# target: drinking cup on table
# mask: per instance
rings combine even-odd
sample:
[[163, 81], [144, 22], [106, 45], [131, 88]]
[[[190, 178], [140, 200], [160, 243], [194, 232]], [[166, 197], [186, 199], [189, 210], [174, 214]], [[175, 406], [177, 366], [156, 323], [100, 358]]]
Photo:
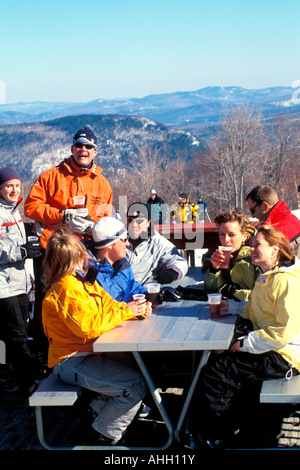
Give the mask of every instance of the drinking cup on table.
[[135, 302], [141, 300], [145, 300], [145, 294], [138, 293], [140, 294], [135, 294], [133, 295], [133, 299]]
[[[145, 294], [141, 294], [139, 293], [140, 294], [135, 294], [133, 295], [133, 299], [136, 304], [143, 304], [147, 301], [146, 300]], [[143, 314], [139, 314], [135, 316], [140, 320], [146, 318]]]
[[74, 207], [77, 208], [84, 208], [85, 206], [85, 196], [74, 196], [73, 199]]
[[214, 294], [208, 294], [208, 299], [210, 311], [210, 314], [211, 318], [220, 318], [221, 316], [220, 311], [220, 307], [222, 299], [222, 294], [212, 293]]
[[221, 268], [223, 268], [227, 269], [229, 266], [230, 259], [231, 255], [232, 247], [223, 246], [219, 246], [218, 249], [222, 251], [225, 257], [225, 258], [221, 266]]
[[149, 300], [152, 304], [153, 309], [159, 305], [160, 289], [160, 284], [158, 283], [150, 283], [146, 286], [148, 291], [148, 296]]

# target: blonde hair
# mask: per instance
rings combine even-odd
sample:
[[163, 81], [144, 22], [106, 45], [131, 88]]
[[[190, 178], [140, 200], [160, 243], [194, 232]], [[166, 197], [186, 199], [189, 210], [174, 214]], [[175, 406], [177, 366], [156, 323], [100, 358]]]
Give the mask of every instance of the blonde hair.
[[58, 281], [64, 276], [73, 273], [75, 269], [80, 268], [85, 272], [87, 269], [88, 263], [90, 256], [82, 243], [72, 232], [67, 226], [60, 226], [55, 229], [48, 242], [44, 262], [46, 288], [49, 289], [52, 285], [54, 283]]
[[278, 245], [279, 249], [277, 259], [279, 263], [283, 263], [285, 261], [294, 259], [294, 256], [290, 246], [289, 242], [286, 238], [283, 233], [279, 231], [268, 225], [258, 227], [257, 233], [262, 233], [265, 239], [270, 246]]
[[222, 213], [217, 215], [214, 220], [217, 226], [219, 227], [222, 223], [233, 222], [237, 221], [239, 223], [241, 230], [242, 233], [246, 233], [247, 237], [245, 241], [247, 243], [250, 239], [256, 232], [255, 228], [251, 223], [246, 215], [240, 211], [228, 211], [230, 212]]

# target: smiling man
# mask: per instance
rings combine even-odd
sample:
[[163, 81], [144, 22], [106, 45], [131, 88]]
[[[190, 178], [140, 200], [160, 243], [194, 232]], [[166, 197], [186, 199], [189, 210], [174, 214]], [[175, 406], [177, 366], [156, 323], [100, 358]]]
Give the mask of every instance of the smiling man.
[[[63, 223], [68, 225], [80, 238], [92, 238], [92, 230], [94, 225], [102, 216], [111, 214], [112, 192], [110, 184], [102, 174], [102, 169], [95, 164], [94, 159], [97, 153], [97, 138], [91, 127], [87, 125], [77, 131], [74, 136], [71, 148], [71, 155], [59, 164], [43, 172], [37, 179], [31, 189], [24, 206], [25, 215], [35, 222], [35, 231], [39, 236], [44, 255], [47, 243], [56, 226]], [[41, 305], [43, 298], [43, 270], [42, 259], [34, 261], [34, 269], [36, 285], [35, 320], [39, 322], [39, 330], [42, 331], [41, 318]], [[74, 196], [84, 196], [84, 207], [75, 207]]]
[[[102, 169], [93, 162], [97, 152], [97, 138], [90, 126], [86, 126], [78, 130], [74, 136], [71, 148], [72, 155], [58, 165], [47, 170], [38, 177], [29, 194], [24, 207], [25, 215], [35, 221], [41, 238], [41, 245], [45, 249], [49, 238], [53, 231], [55, 226], [61, 223], [67, 223], [75, 232], [84, 236], [91, 236], [93, 225], [103, 214], [110, 215], [112, 199], [112, 188], [102, 173]], [[78, 195], [84, 196], [85, 200], [84, 208], [79, 209], [75, 207], [73, 198]]]

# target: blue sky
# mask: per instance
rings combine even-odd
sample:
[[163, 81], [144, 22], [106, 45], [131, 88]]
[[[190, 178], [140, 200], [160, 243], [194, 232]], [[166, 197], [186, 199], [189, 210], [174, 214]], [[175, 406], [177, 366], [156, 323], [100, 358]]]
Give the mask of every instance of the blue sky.
[[152, 94], [194, 90], [212, 85], [258, 88], [273, 86], [291, 86], [293, 82], [300, 80], [300, 0], [164, 0], [0, 0], [0, 80], [5, 86], [7, 104], [22, 101], [86, 101], [97, 99], [140, 97]]

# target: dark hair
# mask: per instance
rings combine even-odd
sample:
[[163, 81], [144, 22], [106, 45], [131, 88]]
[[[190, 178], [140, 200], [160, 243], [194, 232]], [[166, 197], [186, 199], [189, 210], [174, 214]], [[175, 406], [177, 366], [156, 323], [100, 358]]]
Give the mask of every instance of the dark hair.
[[265, 200], [269, 205], [273, 206], [277, 203], [279, 199], [277, 194], [273, 188], [266, 186], [260, 185], [262, 186], [257, 186], [252, 189], [246, 197], [246, 200], [250, 199], [254, 202], [258, 204], [262, 204]]
[[147, 218], [148, 221], [151, 218], [149, 212], [147, 205], [141, 202], [136, 202], [129, 205], [127, 212], [127, 217], [133, 218], [142, 217]]
[[246, 243], [247, 242], [248, 242], [253, 235], [254, 235], [256, 230], [255, 228], [250, 222], [248, 218], [245, 214], [240, 211], [228, 211], [230, 212], [218, 214], [215, 218], [214, 220], [216, 224], [216, 225], [220, 226], [222, 223], [233, 222], [237, 221], [239, 224], [241, 228], [241, 232], [243, 233], [247, 233]]

